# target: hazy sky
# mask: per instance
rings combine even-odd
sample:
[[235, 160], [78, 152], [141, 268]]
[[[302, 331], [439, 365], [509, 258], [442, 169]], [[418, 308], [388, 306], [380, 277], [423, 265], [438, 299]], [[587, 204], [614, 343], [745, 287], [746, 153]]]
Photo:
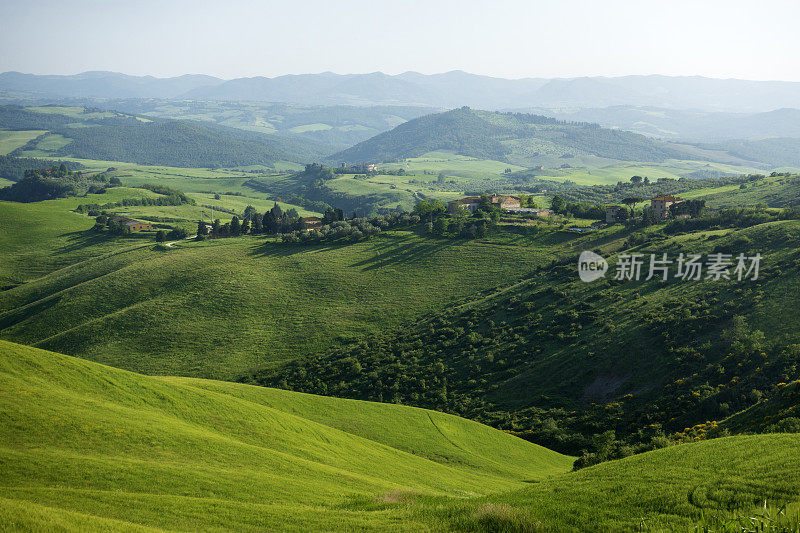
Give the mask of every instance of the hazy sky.
[[549, 0], [493, 0], [363, 1], [359, 0], [201, 1], [0, 0], [0, 71], [12, 70], [41, 74], [71, 74], [89, 70], [110, 70], [139, 75], [170, 76], [188, 73], [205, 73], [225, 78], [330, 71], [341, 73], [384, 72], [394, 74], [409, 70], [432, 73], [459, 69], [475, 73], [511, 78], [643, 74], [691, 75], [800, 81], [800, 0]]

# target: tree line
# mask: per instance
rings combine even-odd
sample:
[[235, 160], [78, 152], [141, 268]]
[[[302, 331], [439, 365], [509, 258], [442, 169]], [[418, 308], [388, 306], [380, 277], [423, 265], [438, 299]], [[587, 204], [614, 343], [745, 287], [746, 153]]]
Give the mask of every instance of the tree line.
[[119, 181], [116, 177], [110, 179], [103, 173], [89, 175], [76, 171], [71, 170], [65, 162], [51, 167], [26, 169], [23, 178], [10, 186], [0, 189], [0, 200], [23, 202], [27, 203], [88, 194], [100, 194], [105, 192], [106, 188], [119, 185]]

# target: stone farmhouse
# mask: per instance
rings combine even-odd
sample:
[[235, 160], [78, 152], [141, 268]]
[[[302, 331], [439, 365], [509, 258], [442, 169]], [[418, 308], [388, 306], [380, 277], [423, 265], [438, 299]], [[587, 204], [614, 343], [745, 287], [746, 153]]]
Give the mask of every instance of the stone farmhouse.
[[662, 195], [651, 199], [651, 208], [659, 218], [668, 218], [670, 214], [669, 208], [671, 205], [683, 202], [683, 199], [672, 195]]
[[[448, 211], [451, 213], [456, 213], [463, 209], [473, 212], [477, 210], [480, 204], [481, 196], [472, 196], [448, 202]], [[490, 203], [496, 205], [502, 209], [511, 210], [520, 208], [520, 201], [517, 197], [505, 195], [492, 195], [487, 197]]]

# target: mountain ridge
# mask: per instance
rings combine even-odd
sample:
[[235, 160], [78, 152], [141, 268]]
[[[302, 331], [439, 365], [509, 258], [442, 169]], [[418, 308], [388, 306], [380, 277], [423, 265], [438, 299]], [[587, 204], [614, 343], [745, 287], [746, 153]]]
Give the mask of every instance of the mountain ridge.
[[340, 74], [329, 72], [314, 74], [290, 74], [272, 77], [261, 76], [236, 78], [228, 80], [200, 74], [190, 74], [167, 78], [136, 76], [104, 71], [95, 71], [72, 75], [39, 75], [11, 72], [0, 73], [0, 91], [67, 97], [88, 96], [111, 98], [136, 97], [153, 97], [269, 101], [319, 105], [351, 104], [364, 105], [427, 105], [433, 107], [457, 107], [465, 105], [494, 109], [506, 109], [518, 107], [605, 107], [615, 105], [649, 105], [674, 109], [694, 109], [712, 111], [764, 112], [785, 107], [800, 108], [800, 82], [708, 78], [701, 76], [632, 75], [615, 77], [535, 78], [508, 79], [454, 71], [429, 75], [410, 71], [395, 75], [378, 72], [359, 74]]

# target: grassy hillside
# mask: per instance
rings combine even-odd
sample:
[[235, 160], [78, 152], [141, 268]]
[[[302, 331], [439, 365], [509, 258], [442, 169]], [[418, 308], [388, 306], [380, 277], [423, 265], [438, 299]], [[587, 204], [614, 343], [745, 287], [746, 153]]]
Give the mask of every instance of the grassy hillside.
[[800, 433], [800, 381], [794, 381], [790, 383], [781, 383], [773, 394], [749, 408], [738, 413], [722, 421], [720, 425], [730, 433], [735, 434], [751, 432], [777, 432]]
[[601, 128], [595, 124], [561, 122], [545, 116], [511, 113], [498, 113], [461, 108], [442, 113], [424, 116], [407, 122], [330, 157], [331, 162], [345, 161], [351, 163], [391, 162], [420, 156], [430, 151], [443, 150], [481, 159], [492, 159], [529, 167], [535, 165], [558, 166], [558, 160], [565, 167], [590, 161], [596, 162], [614, 160], [648, 162], [660, 162], [670, 159], [707, 159], [712, 155], [710, 151], [704, 154], [690, 153], [683, 147], [654, 140], [635, 133]]
[[127, 198], [158, 197], [156, 193], [143, 189], [117, 187], [109, 189], [105, 194], [92, 194], [79, 198], [75, 197], [25, 204], [13, 202], [0, 202], [0, 226], [4, 227], [0, 235], [0, 244], [3, 260], [0, 264], [0, 283], [6, 287], [29, 281], [53, 271], [102, 254], [143, 245], [143, 241], [136, 239], [121, 239], [102, 234], [94, 234], [88, 231], [96, 224], [93, 218], [70, 211], [81, 204], [115, 202]]
[[0, 433], [0, 518], [5, 527], [81, 529], [101, 525], [114, 529], [142, 526], [169, 529], [387, 529], [420, 527], [418, 523], [403, 523], [391, 503], [409, 493], [436, 496], [471, 497], [517, 488], [569, 469], [571, 459], [482, 425], [444, 414], [405, 407], [323, 398], [233, 384], [187, 379], [146, 377], [77, 359], [0, 341], [0, 402], [4, 429]]
[[146, 118], [115, 112], [100, 111], [78, 107], [35, 107], [1, 106], [0, 111], [0, 127], [30, 135], [37, 129], [40, 134], [14, 150], [13, 154], [30, 157], [74, 157], [87, 159], [125, 161], [139, 164], [205, 167], [264, 165], [270, 166], [280, 161], [306, 162], [328, 154], [327, 149], [310, 141], [280, 137], [198, 122]]
[[[673, 447], [568, 473], [572, 459], [481, 425], [449, 415], [395, 405], [334, 399], [242, 385], [186, 378], [146, 377], [66, 356], [0, 341], [0, 466], [0, 521], [9, 529], [209, 530], [306, 530], [477, 531], [691, 529], [696, 522], [719, 527], [723, 519], [755, 516], [765, 498], [771, 507], [795, 501], [788, 514], [795, 514], [800, 481], [800, 438], [794, 434], [736, 437]], [[790, 528], [799, 518], [784, 517], [779, 521]]]
[[[431, 499], [420, 515], [428, 513], [427, 522], [449, 529], [472, 531], [727, 531], [796, 531], [800, 526], [800, 470], [796, 458], [800, 452], [800, 435], [761, 435], [748, 437], [732, 437], [672, 447], [600, 465], [577, 472], [553, 477], [520, 490], [466, 501]], [[783, 514], [778, 511], [787, 502], [790, 506]]]
[[778, 167], [782, 166], [793, 167], [800, 167], [800, 157], [798, 153], [800, 149], [800, 139], [793, 137], [776, 137], [773, 133], [770, 137], [759, 139], [731, 140], [705, 146], [711, 149], [724, 150], [738, 157], [753, 160], [770, 161], [772, 165]]
[[[183, 244], [174, 249], [159, 252], [150, 245], [99, 253], [11, 290], [0, 293], [0, 334], [3, 338], [81, 356], [137, 371], [215, 377], [234, 377], [255, 366], [278, 359], [312, 353], [415, 318], [492, 287], [520, 278], [551, 257], [548, 248], [500, 246], [488, 243], [423, 238], [410, 231], [389, 231], [369, 241], [348, 245], [292, 245], [251, 237]], [[20, 245], [20, 262], [29, 253]]]
[[[713, 209], [728, 208], [738, 208], [764, 206], [775, 208], [790, 207], [800, 205], [799, 175], [785, 173], [765, 175], [761, 174], [734, 175], [696, 179], [684, 179], [668, 176], [654, 178], [645, 171], [635, 175], [648, 177], [649, 183], [634, 184], [627, 179], [619, 179], [612, 184], [600, 184], [588, 187], [577, 187], [573, 184], [565, 183], [555, 183], [551, 177], [536, 178], [527, 171], [511, 174], [511, 177], [538, 179], [542, 180], [531, 184], [530, 189], [535, 191], [546, 189], [550, 195], [557, 194], [568, 200], [593, 205], [621, 204], [626, 197], [637, 197], [642, 199], [644, 203], [637, 204], [638, 209], [648, 204], [649, 199], [660, 194], [672, 194], [688, 200], [704, 199], [708, 207]], [[592, 170], [593, 177], [601, 173], [596, 170]]]
[[40, 130], [34, 130], [32, 131], [0, 131], [0, 155], [5, 155], [28, 143], [30, 141], [46, 133], [46, 131]]
[[353, 106], [306, 106], [295, 104], [281, 104], [258, 102], [152, 100], [121, 100], [102, 102], [104, 107], [146, 116], [210, 122], [225, 126], [271, 134], [294, 135], [331, 146], [331, 151], [351, 146], [408, 120], [432, 112], [434, 108], [424, 107], [390, 106], [357, 107]]
[[[708, 421], [719, 421], [773, 393], [779, 383], [798, 378], [800, 327], [796, 315], [790, 312], [800, 279], [797, 274], [800, 222], [791, 220], [762, 223], [750, 227], [661, 232], [657, 226], [638, 232], [612, 227], [566, 242], [564, 254], [523, 281], [403, 327], [339, 349], [257, 372], [245, 378], [254, 382], [309, 392], [380, 401], [394, 401], [457, 413], [525, 434], [536, 442], [573, 454], [600, 447], [588, 437], [612, 429], [626, 447], [616, 450], [623, 455], [663, 437]], [[686, 281], [679, 279], [645, 281], [647, 264], [640, 281], [620, 282], [612, 279], [617, 255], [622, 253], [667, 254], [674, 260], [682, 253], [763, 254], [758, 281]], [[581, 250], [597, 250], [610, 261], [607, 279], [589, 284], [579, 281], [574, 265]], [[516, 241], [522, 248], [533, 244], [520, 235]]]
[[777, 208], [782, 207], [796, 206], [800, 205], [800, 176], [796, 175], [788, 176], [773, 176], [747, 182], [742, 184], [714, 189], [701, 189], [693, 192], [686, 198], [703, 198], [710, 207], [742, 207], [758, 205], [764, 205]]

